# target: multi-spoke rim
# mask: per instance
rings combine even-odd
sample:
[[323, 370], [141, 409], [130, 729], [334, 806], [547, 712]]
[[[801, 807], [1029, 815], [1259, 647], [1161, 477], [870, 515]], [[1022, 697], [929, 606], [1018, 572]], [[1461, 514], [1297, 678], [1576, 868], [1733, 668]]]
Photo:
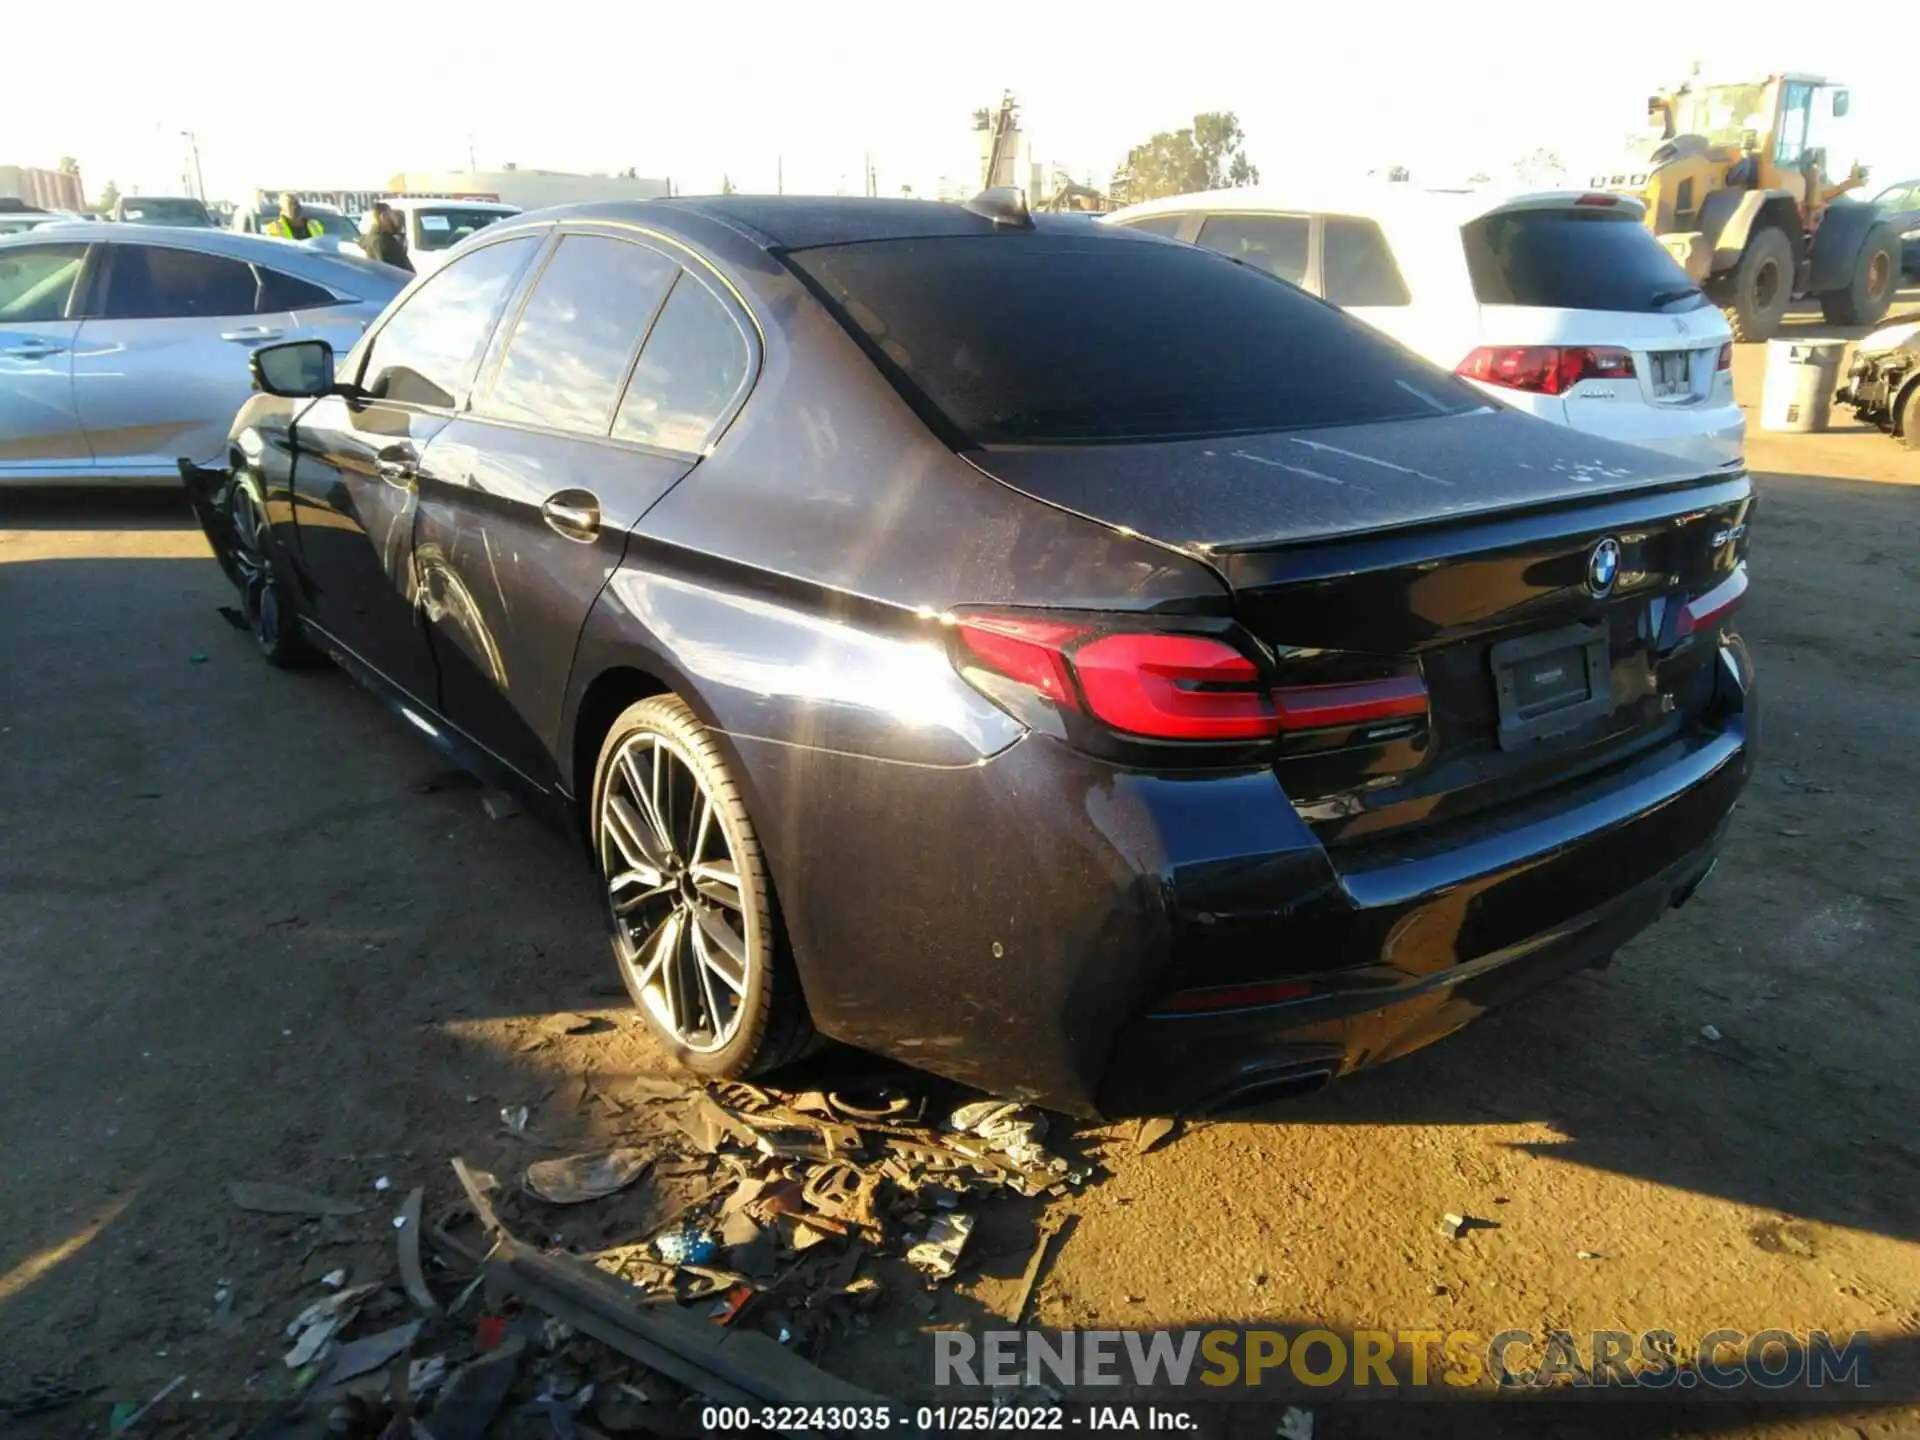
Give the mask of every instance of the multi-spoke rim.
[[599, 854], [609, 893], [617, 953], [631, 987], [652, 1019], [687, 1049], [705, 1054], [724, 1048], [736, 1035], [744, 1015], [756, 923], [742, 890], [735, 839], [726, 818], [707, 791], [690, 756], [669, 737], [642, 731], [622, 741], [606, 770], [600, 810]]
[[266, 646], [277, 640], [279, 625], [277, 588], [266, 542], [266, 523], [258, 499], [246, 485], [236, 483], [233, 487], [230, 509], [236, 542], [232, 559], [239, 576], [244, 612], [258, 640]]

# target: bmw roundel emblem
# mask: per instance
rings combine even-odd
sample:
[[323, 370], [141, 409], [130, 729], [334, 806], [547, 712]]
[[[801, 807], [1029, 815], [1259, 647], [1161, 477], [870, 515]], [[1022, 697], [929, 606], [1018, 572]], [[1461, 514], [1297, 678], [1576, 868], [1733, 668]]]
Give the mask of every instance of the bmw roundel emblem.
[[1587, 587], [1593, 596], [1603, 598], [1611, 592], [1619, 574], [1621, 559], [1621, 549], [1619, 541], [1611, 536], [1598, 541], [1590, 553], [1587, 566]]

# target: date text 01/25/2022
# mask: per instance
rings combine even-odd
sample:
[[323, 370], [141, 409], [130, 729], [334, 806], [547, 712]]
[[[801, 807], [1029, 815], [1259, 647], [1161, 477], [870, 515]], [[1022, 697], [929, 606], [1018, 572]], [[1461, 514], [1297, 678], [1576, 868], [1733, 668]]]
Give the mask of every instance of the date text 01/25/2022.
[[748, 1430], [838, 1432], [870, 1432], [912, 1428], [922, 1433], [1117, 1430], [1188, 1431], [1197, 1428], [1195, 1420], [1186, 1411], [1149, 1406], [1093, 1406], [1080, 1413], [1070, 1413], [1062, 1406], [997, 1406], [983, 1405], [920, 1407], [910, 1416], [904, 1411], [897, 1415], [887, 1406], [844, 1406], [706, 1407], [701, 1414], [702, 1428], [708, 1432]]

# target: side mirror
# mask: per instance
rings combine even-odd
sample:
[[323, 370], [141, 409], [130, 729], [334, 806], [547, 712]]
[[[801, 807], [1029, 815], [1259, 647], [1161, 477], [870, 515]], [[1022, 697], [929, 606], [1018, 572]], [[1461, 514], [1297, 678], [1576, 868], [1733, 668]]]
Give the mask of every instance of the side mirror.
[[1850, 96], [1848, 91], [1844, 89], [1837, 89], [1832, 94], [1832, 113], [1835, 118], [1842, 118], [1846, 116], [1850, 107]]
[[256, 386], [266, 394], [288, 398], [315, 398], [334, 390], [334, 352], [326, 341], [308, 340], [265, 346], [252, 352], [248, 363]]

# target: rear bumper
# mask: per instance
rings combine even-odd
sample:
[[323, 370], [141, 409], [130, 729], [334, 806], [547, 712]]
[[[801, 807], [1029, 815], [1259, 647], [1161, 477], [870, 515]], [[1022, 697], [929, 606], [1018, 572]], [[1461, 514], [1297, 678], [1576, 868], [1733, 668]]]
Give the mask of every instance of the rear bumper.
[[[1404, 1053], [1453, 1030], [1505, 997], [1614, 951], [1689, 892], [1710, 867], [1751, 766], [1756, 717], [1745, 650], [1733, 639], [1723, 651], [1714, 716], [1639, 757], [1523, 806], [1387, 850], [1329, 851], [1295, 811], [1271, 769], [1156, 776], [1119, 770], [1032, 735], [985, 762], [963, 767], [908, 766], [730, 736], [754, 815], [805, 814], [805, 822], [761, 827], [812, 1016], [824, 1033], [993, 1092], [1084, 1115], [1198, 1109], [1289, 1080], [1345, 1073]], [[1288, 984], [1285, 1000], [1220, 1009], [1219, 991]]]

